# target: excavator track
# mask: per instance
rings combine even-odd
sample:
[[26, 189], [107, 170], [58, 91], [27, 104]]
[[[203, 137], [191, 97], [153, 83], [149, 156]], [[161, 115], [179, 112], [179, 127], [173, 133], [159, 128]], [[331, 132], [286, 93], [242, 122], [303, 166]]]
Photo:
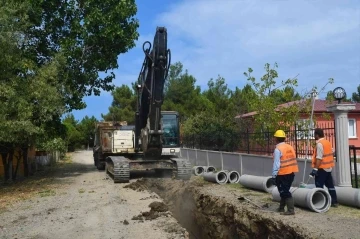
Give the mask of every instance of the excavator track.
[[176, 164], [176, 170], [173, 171], [174, 176], [178, 179], [189, 180], [191, 176], [191, 171], [192, 169], [191, 164], [189, 161], [189, 160], [181, 158], [172, 158], [174, 159], [170, 159]]
[[113, 157], [108, 157], [106, 160], [106, 174], [113, 178], [114, 183], [128, 183], [130, 179], [130, 173], [129, 160], [124, 157], [120, 156], [111, 156]]

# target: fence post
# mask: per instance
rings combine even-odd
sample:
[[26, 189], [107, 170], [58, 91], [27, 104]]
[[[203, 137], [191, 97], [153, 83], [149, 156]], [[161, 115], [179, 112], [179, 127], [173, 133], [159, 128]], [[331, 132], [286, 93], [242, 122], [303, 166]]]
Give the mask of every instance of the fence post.
[[[354, 163], [353, 161], [354, 165], [355, 183], [355, 187], [358, 188], [358, 182], [357, 167], [357, 162], [356, 153], [356, 149], [354, 145], [352, 147], [353, 151]], [[351, 161], [351, 156], [350, 159]], [[351, 175], [352, 177], [352, 174]]]
[[246, 132], [247, 146], [247, 154], [250, 154], [250, 141], [249, 130], [248, 127]]
[[195, 160], [196, 162], [198, 158], [197, 153], [197, 149], [195, 149]]
[[209, 166], [209, 160], [208, 151], [207, 149], [206, 154], [207, 166]]
[[220, 152], [221, 166], [221, 170], [223, 170], [224, 169], [223, 164], [223, 155], [221, 150]]
[[243, 176], [243, 171], [242, 160], [242, 156], [243, 155], [239, 154], [240, 168], [240, 173], [239, 171], [241, 177], [242, 174]]
[[293, 133], [294, 133], [295, 141], [295, 148], [296, 158], [298, 158], [298, 148], [297, 133], [297, 125], [295, 122], [295, 129]]

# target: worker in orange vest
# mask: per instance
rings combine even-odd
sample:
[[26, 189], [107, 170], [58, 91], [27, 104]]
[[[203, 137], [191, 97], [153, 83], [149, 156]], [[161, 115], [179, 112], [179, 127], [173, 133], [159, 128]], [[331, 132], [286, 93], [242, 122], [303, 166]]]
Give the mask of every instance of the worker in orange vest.
[[[290, 145], [284, 142], [286, 137], [286, 133], [282, 130], [277, 130], [274, 135], [276, 139], [277, 144], [274, 152], [273, 165], [272, 178], [274, 183], [277, 187], [281, 198], [280, 205], [277, 211], [282, 215], [295, 215], [294, 206], [294, 200], [290, 191], [290, 188], [294, 180], [295, 173], [299, 171], [294, 148]], [[287, 210], [285, 213], [285, 204], [287, 206]]]
[[336, 190], [335, 189], [332, 176], [332, 168], [335, 166], [333, 153], [332, 146], [330, 142], [324, 138], [324, 133], [322, 129], [316, 128], [314, 132], [316, 143], [316, 147], [315, 147], [312, 159], [312, 166], [313, 170], [310, 174], [310, 176], [315, 178], [315, 186], [318, 188], [323, 188], [324, 184], [327, 187], [332, 200], [331, 201], [331, 206], [336, 207], [338, 206]]

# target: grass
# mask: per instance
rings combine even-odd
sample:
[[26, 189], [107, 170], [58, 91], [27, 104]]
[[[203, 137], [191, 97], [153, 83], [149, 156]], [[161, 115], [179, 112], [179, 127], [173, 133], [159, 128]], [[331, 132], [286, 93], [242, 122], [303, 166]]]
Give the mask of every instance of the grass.
[[62, 168], [72, 163], [70, 153], [65, 158], [65, 159], [60, 161], [53, 167], [48, 168], [44, 171], [40, 171], [36, 173], [32, 176], [28, 177], [23, 180], [16, 181], [8, 185], [0, 185], [0, 213], [6, 211], [6, 208], [13, 205], [18, 202], [37, 196], [43, 197], [54, 196], [56, 195], [56, 189], [62, 186], [52, 175], [58, 168]]
[[85, 190], [83, 189], [79, 189], [78, 192], [81, 193], [85, 193]]
[[47, 189], [49, 190], [45, 190], [37, 193], [41, 196], [39, 197], [42, 197], [55, 196], [56, 194], [57, 193], [53, 190], [51, 189]]

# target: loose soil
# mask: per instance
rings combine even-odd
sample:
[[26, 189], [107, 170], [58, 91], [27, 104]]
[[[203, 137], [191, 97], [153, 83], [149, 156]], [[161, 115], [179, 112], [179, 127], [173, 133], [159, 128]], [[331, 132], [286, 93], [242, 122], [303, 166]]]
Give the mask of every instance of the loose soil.
[[[114, 238], [145, 238], [149, 239], [182, 238], [188, 238], [186, 230], [172, 217], [170, 212], [164, 212], [164, 205], [159, 197], [146, 191], [137, 191], [127, 188], [122, 184], [115, 184], [110, 180], [106, 179], [104, 171], [98, 171], [94, 165], [91, 150], [72, 153], [72, 162], [37, 174], [22, 182], [6, 187], [0, 186], [0, 200], [1, 204], [0, 219], [0, 238], [42, 239], [47, 238], [57, 239], [61, 238], [99, 238], [103, 239]], [[149, 210], [153, 213], [162, 213], [151, 220], [137, 221], [131, 220], [133, 217]], [[27, 196], [21, 196], [24, 191]]]
[[[201, 177], [194, 177], [187, 182], [169, 179], [142, 179], [138, 181], [162, 197], [169, 207], [174, 216], [190, 233], [190, 238], [269, 238], [358, 238], [360, 234], [360, 210], [344, 206], [340, 206], [337, 208], [332, 208], [326, 213], [321, 214], [296, 207], [296, 216], [283, 216], [275, 211], [278, 206], [278, 202], [273, 202], [270, 194], [247, 189], [238, 184], [222, 185], [215, 184], [204, 181]], [[249, 199], [251, 203], [246, 200], [238, 200], [241, 199]]]

